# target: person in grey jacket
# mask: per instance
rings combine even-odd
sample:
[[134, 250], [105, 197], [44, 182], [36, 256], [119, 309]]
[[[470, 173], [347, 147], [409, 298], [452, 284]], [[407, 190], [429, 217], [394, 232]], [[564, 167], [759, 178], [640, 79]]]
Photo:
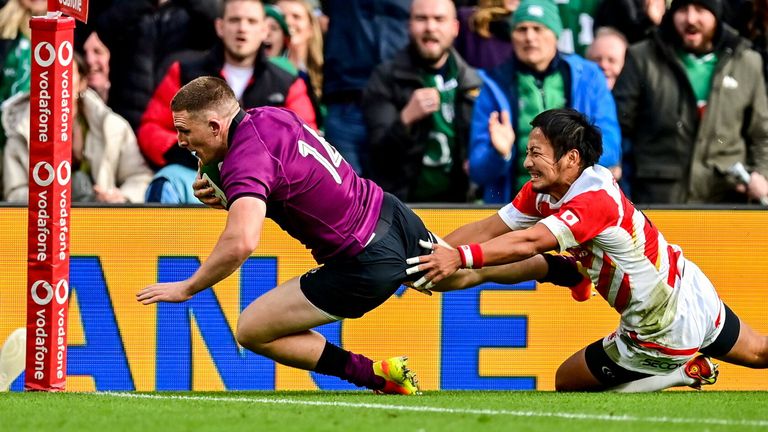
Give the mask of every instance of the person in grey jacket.
[[[629, 158], [635, 176], [631, 181], [634, 201], [638, 203], [700, 203], [745, 202], [749, 199], [760, 199], [768, 196], [768, 105], [760, 55], [749, 48], [749, 43], [721, 21], [723, 6], [720, 0], [674, 0], [659, 29], [652, 37], [631, 47], [623, 70], [613, 90], [623, 135], [631, 143], [632, 149]], [[728, 172], [738, 163], [744, 164], [751, 173], [747, 183], [742, 182]]]
[[408, 202], [464, 202], [468, 200], [469, 183], [466, 169], [468, 129], [475, 98], [482, 82], [476, 71], [468, 65], [451, 46], [458, 33], [455, 5], [449, 0], [415, 0], [412, 5], [409, 26], [410, 44], [392, 60], [376, 67], [363, 96], [363, 107], [366, 123], [370, 134], [372, 178], [387, 191]]

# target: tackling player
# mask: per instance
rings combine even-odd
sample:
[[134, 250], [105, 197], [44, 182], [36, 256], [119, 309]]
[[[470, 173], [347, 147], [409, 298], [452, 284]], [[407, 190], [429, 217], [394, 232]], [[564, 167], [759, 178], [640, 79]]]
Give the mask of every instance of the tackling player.
[[180, 146], [196, 153], [204, 165], [220, 162], [221, 189], [226, 200], [223, 204], [206, 181], [198, 179], [194, 186], [196, 196], [208, 205], [228, 209], [226, 226], [209, 257], [189, 279], [178, 282], [152, 284], [137, 293], [137, 300], [146, 305], [158, 302], [181, 302], [224, 279], [237, 269], [257, 247], [265, 217], [271, 218], [289, 234], [302, 242], [321, 266], [280, 285], [253, 301], [240, 315], [236, 338], [242, 346], [285, 365], [335, 376], [382, 393], [414, 394], [418, 392], [416, 377], [408, 368], [405, 356], [375, 362], [362, 355], [348, 352], [330, 343], [312, 328], [346, 318], [357, 318], [383, 303], [407, 280], [405, 259], [420, 252], [419, 239], [431, 236], [421, 220], [406, 206], [372, 182], [359, 177], [337, 151], [291, 111], [267, 106], [244, 112], [226, 82], [215, 77], [199, 77], [181, 88], [173, 98], [171, 106]]
[[[669, 244], [653, 224], [623, 194], [607, 169], [595, 164], [602, 152], [601, 133], [582, 114], [570, 109], [544, 111], [534, 119], [524, 165], [532, 177], [512, 202], [488, 218], [459, 228], [445, 238], [449, 245], [462, 245], [455, 249], [425, 242], [424, 246], [433, 249], [432, 254], [409, 259], [408, 273], [428, 272], [413, 285], [443, 291], [470, 287], [486, 281], [510, 283], [536, 278], [547, 272], [548, 264], [563, 262], [540, 253], [554, 250], [567, 251], [583, 266], [597, 291], [621, 316], [617, 330], [574, 354], [561, 365], [556, 374], [556, 389], [562, 391], [654, 391], [676, 386], [699, 386], [714, 383], [717, 377], [717, 368], [708, 357], [753, 368], [768, 368], [768, 338], [757, 333], [723, 303], [712, 284], [694, 263], [686, 259], [678, 246]], [[478, 269], [471, 271], [463, 270], [445, 280], [460, 268]], [[575, 273], [575, 265], [566, 272]], [[483, 265], [499, 266], [480, 269]]]

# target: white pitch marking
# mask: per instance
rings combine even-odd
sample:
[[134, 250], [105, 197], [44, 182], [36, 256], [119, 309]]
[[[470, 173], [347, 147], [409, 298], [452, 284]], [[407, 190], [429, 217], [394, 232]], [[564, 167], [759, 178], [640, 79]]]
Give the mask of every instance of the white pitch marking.
[[94, 392], [93, 395], [113, 397], [143, 399], [179, 400], [268, 404], [339, 407], [346, 408], [357, 408], [419, 412], [426, 412], [450, 414], [464, 414], [498, 416], [556, 418], [579, 420], [626, 422], [656, 423], [698, 424], [736, 426], [768, 427], [768, 420], [740, 420], [736, 421], [727, 419], [708, 418], [702, 419], [670, 417], [648, 417], [621, 415], [616, 416], [580, 413], [572, 413], [478, 409], [461, 409], [425, 406], [411, 406], [365, 403], [299, 400], [280, 398], [258, 398], [230, 397], [196, 396], [161, 395], [111, 392]]

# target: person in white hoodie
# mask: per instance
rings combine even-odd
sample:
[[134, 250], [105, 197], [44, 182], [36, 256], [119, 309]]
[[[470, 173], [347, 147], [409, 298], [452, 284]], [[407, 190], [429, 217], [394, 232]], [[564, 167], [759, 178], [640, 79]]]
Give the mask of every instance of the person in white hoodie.
[[[80, 56], [75, 55], [77, 65], [73, 74], [73, 88], [78, 90], [74, 95], [75, 118], [72, 137], [72, 197], [75, 202], [130, 203], [144, 203], [144, 193], [153, 175], [137, 146], [136, 137], [127, 121], [108, 108], [95, 91], [87, 87], [88, 67]], [[16, 95], [2, 105], [2, 122], [7, 138], [3, 159], [4, 200], [14, 202], [26, 202], [28, 198], [28, 181], [30, 118], [30, 94], [26, 93]]]

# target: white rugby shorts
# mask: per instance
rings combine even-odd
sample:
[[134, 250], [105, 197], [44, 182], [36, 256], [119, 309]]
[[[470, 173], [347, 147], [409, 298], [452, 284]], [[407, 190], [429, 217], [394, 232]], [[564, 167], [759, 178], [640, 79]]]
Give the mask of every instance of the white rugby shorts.
[[701, 270], [691, 261], [683, 259], [682, 277], [677, 295], [677, 312], [671, 325], [662, 331], [651, 336], [638, 335], [620, 324], [617, 330], [603, 339], [603, 348], [610, 359], [628, 370], [655, 375], [661, 375], [669, 373], [682, 366], [697, 353], [699, 349], [713, 343], [722, 330], [725, 318], [725, 307], [711, 282]]

